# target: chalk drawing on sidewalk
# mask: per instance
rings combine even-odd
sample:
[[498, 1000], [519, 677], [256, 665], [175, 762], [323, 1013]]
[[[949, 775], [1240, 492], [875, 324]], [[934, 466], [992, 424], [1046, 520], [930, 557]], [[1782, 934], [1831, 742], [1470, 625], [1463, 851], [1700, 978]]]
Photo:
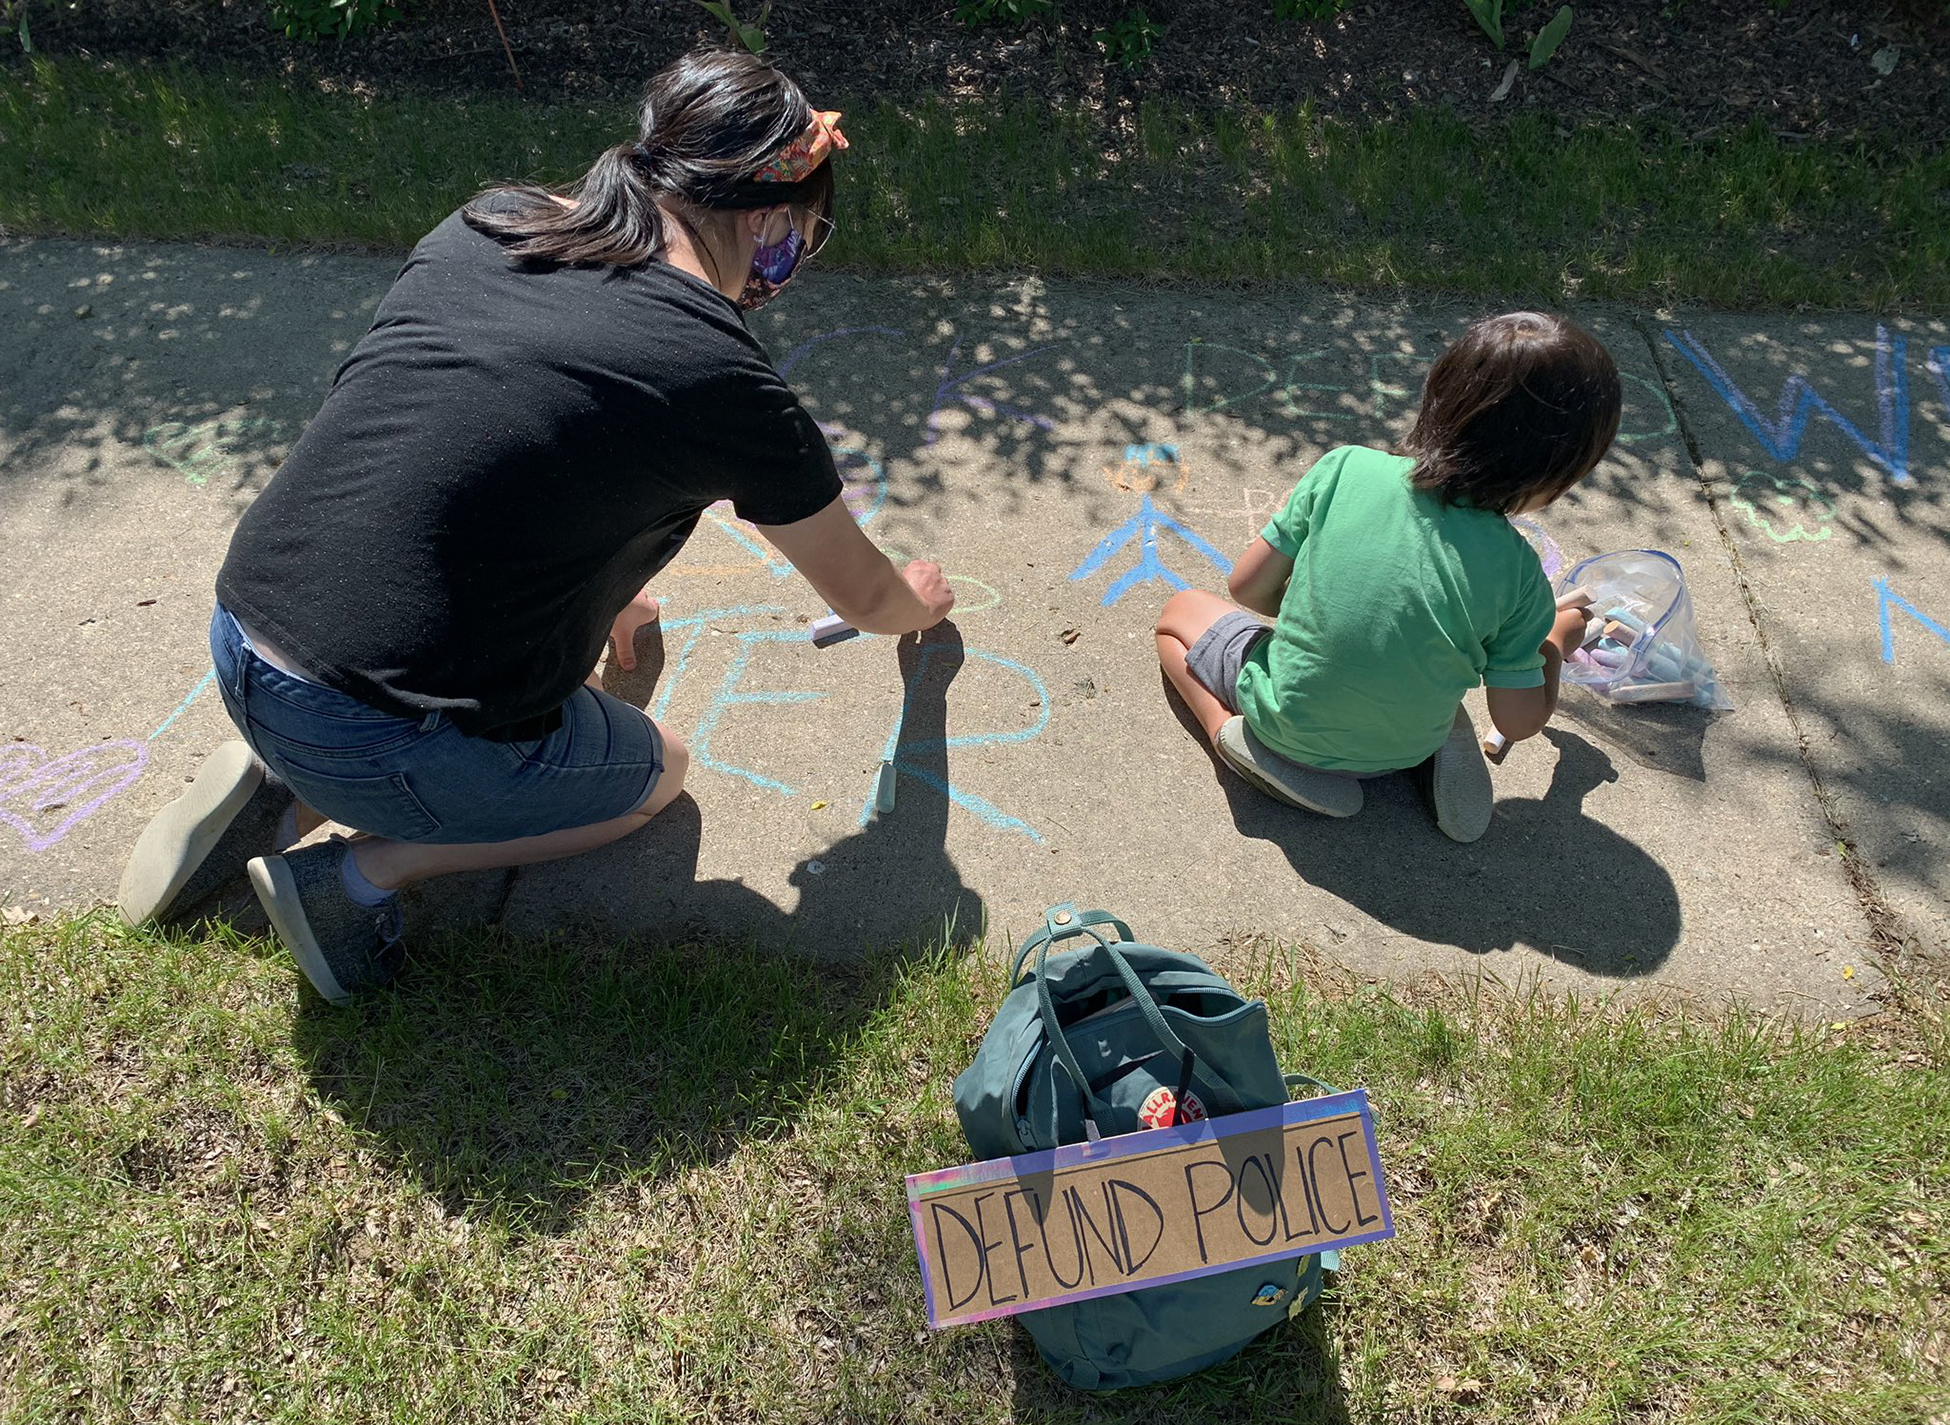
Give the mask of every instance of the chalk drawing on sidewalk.
[[262, 442], [274, 442], [282, 438], [285, 422], [268, 418], [235, 418], [208, 421], [193, 425], [180, 422], [166, 422], [144, 431], [143, 447], [157, 459], [182, 473], [187, 484], [200, 487], [206, 485], [211, 477], [228, 475], [238, 467], [238, 445], [253, 437]]
[[[814, 348], [840, 338], [872, 335], [900, 337], [906, 334], [904, 330], [885, 326], [862, 326], [842, 328], [817, 334], [799, 344], [777, 366], [776, 370], [782, 379], [786, 378]], [[830, 439], [843, 438], [844, 427], [835, 423], [819, 421], [819, 428]]]
[[1882, 661], [1892, 664], [1896, 661], [1894, 630], [1891, 617], [1891, 609], [1899, 610], [1946, 645], [1950, 645], [1950, 629], [1929, 616], [1892, 590], [1886, 577], [1879, 577], [1872, 584], [1878, 600], [1878, 615], [1880, 628]]
[[0, 822], [13, 828], [22, 837], [29, 853], [43, 853], [139, 778], [147, 764], [147, 743], [122, 738], [52, 758], [39, 746], [22, 743], [0, 745]]
[[154, 741], [170, 728], [189, 708], [206, 688], [214, 681], [215, 671], [213, 667], [208, 669], [177, 706], [148, 736], [146, 741]]
[[1897, 484], [1911, 484], [1909, 461], [1910, 420], [1905, 338], [1877, 325], [1874, 376], [1880, 439], [1873, 441], [1817, 391], [1805, 375], [1793, 372], [1783, 381], [1773, 419], [1769, 419], [1712, 356], [1702, 341], [1689, 331], [1666, 330], [1666, 340], [1698, 370], [1709, 386], [1775, 459], [1785, 462], [1797, 458], [1811, 419], [1818, 414], [1850, 440], [1868, 460], [1886, 470]]
[[1172, 534], [1212, 564], [1222, 577], [1230, 574], [1233, 562], [1196, 532], [1155, 507], [1149, 492], [1141, 493], [1139, 510], [1128, 520], [1109, 533], [1069, 576], [1070, 581], [1085, 579], [1098, 571], [1129, 543], [1138, 542], [1137, 562], [1112, 582], [1101, 599], [1102, 606], [1112, 606], [1138, 584], [1161, 581], [1176, 591], [1191, 587], [1188, 581], [1164, 563], [1159, 553], [1158, 534], [1161, 529]]
[[986, 364], [957, 375], [955, 369], [963, 339], [957, 333], [939, 379], [926, 423], [924, 445], [932, 447], [939, 435], [938, 416], [951, 398], [986, 415], [1001, 415], [1046, 431], [1055, 430], [1054, 422], [1039, 414], [998, 402], [963, 389], [966, 384], [980, 377], [1055, 349], [1055, 345], [1045, 345]]
[[1777, 477], [1765, 471], [1749, 470], [1736, 482], [1729, 503], [1742, 512], [1749, 523], [1776, 543], [1817, 542], [1829, 539], [1833, 532], [1830, 523], [1837, 507], [1815, 484], [1799, 476]]
[[[1361, 412], [1343, 407], [1323, 408], [1302, 405], [1295, 398], [1295, 392], [1349, 393], [1353, 388], [1339, 384], [1299, 380], [1301, 366], [1334, 354], [1330, 347], [1285, 356], [1285, 376], [1282, 380], [1278, 364], [1263, 355], [1195, 337], [1185, 343], [1185, 358], [1181, 384], [1183, 410], [1187, 415], [1212, 414], [1244, 403], [1273, 390], [1288, 417], [1307, 419], [1359, 419]], [[1257, 382], [1201, 406], [1197, 399], [1198, 382], [1202, 374], [1217, 380], [1217, 375], [1202, 368], [1210, 368], [1209, 353], [1248, 362]]]
[[1621, 369], [1619, 373], [1622, 381], [1635, 383], [1651, 393], [1664, 421], [1656, 429], [1640, 430], [1620, 429], [1615, 438], [1619, 444], [1630, 444], [1669, 437], [1677, 432], [1678, 426], [1676, 412], [1663, 383]]
[[795, 788], [750, 769], [728, 763], [711, 753], [711, 740], [725, 711], [732, 707], [749, 705], [764, 706], [804, 703], [824, 698], [826, 694], [801, 690], [738, 691], [757, 645], [764, 643], [806, 642], [805, 631], [792, 629], [745, 630], [734, 635], [737, 648], [713, 698], [698, 721], [691, 737], [691, 752], [700, 765], [741, 778], [761, 788], [792, 796], [797, 795]]
[[1507, 516], [1508, 522], [1520, 532], [1538, 555], [1545, 577], [1554, 582], [1564, 566], [1565, 561], [1561, 549], [1540, 523], [1526, 516]]
[[[766, 644], [807, 644], [806, 630], [796, 627], [738, 627], [758, 619], [771, 620], [785, 611], [776, 605], [758, 604], [709, 609], [689, 614], [666, 614], [659, 625], [666, 642], [666, 665], [650, 715], [662, 724], [667, 720], [672, 699], [691, 667], [693, 650], [708, 631], [729, 635], [735, 645], [730, 662], [688, 736], [693, 757], [703, 767], [737, 777], [761, 789], [789, 798], [800, 794], [800, 789], [762, 772], [728, 761], [712, 745], [730, 708], [792, 705], [821, 700], [829, 695], [805, 689], [748, 690], [744, 685], [758, 650]], [[1002, 746], [1030, 741], [1047, 729], [1052, 705], [1043, 679], [1028, 666], [982, 649], [965, 649], [965, 658], [985, 662], [1027, 683], [1036, 700], [1033, 725], [1013, 730], [975, 733], [900, 743], [907, 709], [936, 649], [924, 644], [918, 664], [907, 682], [883, 760], [894, 760], [899, 771], [914, 776], [994, 829], [1015, 832], [1041, 844], [1042, 834], [1026, 820], [1003, 811], [969, 790], [912, 761], [921, 753], [937, 750]], [[873, 800], [869, 795], [862, 822]]]
[[[927, 751], [1024, 743], [1040, 736], [1049, 723], [1051, 704], [1047, 689], [1040, 676], [1026, 665], [984, 650], [964, 649], [964, 658], [984, 661], [1024, 680], [1035, 694], [1037, 711], [1034, 725], [1013, 731], [966, 734], [902, 742], [907, 710], [938, 648], [924, 644], [905, 688], [902, 707], [885, 745], [882, 762], [892, 762], [896, 773], [915, 778], [995, 829], [1016, 832], [1041, 845], [1046, 838], [1027, 821], [1009, 814], [929, 768], [916, 765], [911, 759]], [[875, 799], [871, 792], [863, 801], [857, 824], [864, 827], [873, 814]]]
[[1927, 368], [1936, 380], [1940, 397], [1946, 416], [1950, 418], [1950, 346], [1931, 348], [1926, 363]]
[[871, 335], [902, 336], [906, 334], [904, 329], [871, 325], [855, 327], [846, 327], [816, 334], [796, 346], [775, 368], [782, 379], [788, 377], [813, 349], [836, 339], [854, 336]]
[[1125, 449], [1122, 467], [1103, 466], [1102, 473], [1111, 487], [1126, 492], [1149, 493], [1158, 490], [1165, 481], [1167, 468], [1175, 472], [1173, 493], [1183, 493], [1189, 484], [1189, 473], [1179, 460], [1176, 444], [1128, 444]]

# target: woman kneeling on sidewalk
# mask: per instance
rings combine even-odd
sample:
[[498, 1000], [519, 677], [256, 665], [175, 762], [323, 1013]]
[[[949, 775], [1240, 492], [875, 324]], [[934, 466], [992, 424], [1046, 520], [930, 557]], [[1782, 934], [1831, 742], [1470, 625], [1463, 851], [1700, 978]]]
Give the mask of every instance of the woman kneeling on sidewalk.
[[[854, 524], [825, 439], [746, 328], [741, 314], [771, 299], [829, 232], [838, 114], [816, 114], [788, 77], [746, 53], [708, 51], [683, 57], [651, 81], [636, 142], [611, 149], [564, 195], [529, 187], [496, 189], [450, 217], [419, 244], [285, 464], [240, 522], [218, 580], [211, 644], [218, 686], [245, 743], [223, 747], [139, 838], [124, 875], [119, 904], [132, 923], [191, 907], [245, 868], [278, 934], [318, 992], [335, 1003], [390, 979], [399, 962], [398, 889], [433, 875], [536, 863], [596, 848], [643, 826], [679, 795], [689, 760], [683, 744], [641, 711], [590, 686], [607, 635], [629, 669], [635, 632], [659, 612], [643, 585], [676, 555], [708, 506], [729, 499], [855, 628], [894, 635], [934, 626], [953, 602], [938, 566], [917, 562], [898, 572]], [[277, 855], [326, 819], [360, 832]]]

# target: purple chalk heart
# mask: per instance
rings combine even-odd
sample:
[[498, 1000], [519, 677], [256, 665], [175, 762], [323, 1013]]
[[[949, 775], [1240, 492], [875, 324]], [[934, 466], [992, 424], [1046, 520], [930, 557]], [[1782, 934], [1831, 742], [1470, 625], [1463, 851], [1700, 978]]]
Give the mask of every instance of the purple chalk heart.
[[60, 841], [70, 830], [138, 779], [147, 763], [147, 745], [141, 742], [117, 739], [51, 759], [42, 748], [26, 744], [0, 744], [0, 820], [20, 832], [30, 852], [40, 853]]

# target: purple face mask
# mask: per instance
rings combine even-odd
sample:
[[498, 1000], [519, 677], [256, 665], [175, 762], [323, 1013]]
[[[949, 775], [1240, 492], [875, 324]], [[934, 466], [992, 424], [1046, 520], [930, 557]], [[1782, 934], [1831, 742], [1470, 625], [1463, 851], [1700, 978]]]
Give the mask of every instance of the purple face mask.
[[788, 214], [788, 232], [779, 242], [759, 247], [753, 254], [751, 271], [737, 304], [744, 311], [755, 311], [769, 303], [791, 279], [802, 260], [805, 244]]

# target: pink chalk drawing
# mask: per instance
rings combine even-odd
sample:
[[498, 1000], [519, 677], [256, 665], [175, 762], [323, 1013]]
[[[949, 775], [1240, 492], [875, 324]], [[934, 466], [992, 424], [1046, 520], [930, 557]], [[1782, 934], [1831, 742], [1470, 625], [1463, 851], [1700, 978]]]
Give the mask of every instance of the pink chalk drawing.
[[44, 852], [141, 776], [149, 755], [145, 742], [117, 739], [52, 758], [42, 748], [21, 742], [0, 746], [0, 822], [16, 829], [31, 853]]

